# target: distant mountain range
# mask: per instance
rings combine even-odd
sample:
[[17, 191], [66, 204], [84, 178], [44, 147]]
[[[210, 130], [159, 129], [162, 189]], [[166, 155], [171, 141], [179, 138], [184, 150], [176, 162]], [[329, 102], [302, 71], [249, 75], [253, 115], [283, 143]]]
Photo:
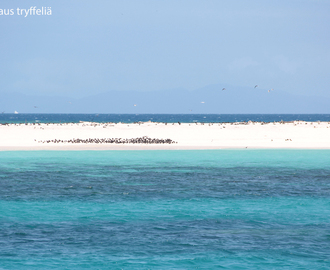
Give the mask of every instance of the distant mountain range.
[[33, 96], [20, 93], [0, 93], [0, 112], [13, 113], [16, 111], [20, 113], [217, 113], [222, 114], [233, 113], [330, 113], [330, 98], [311, 96], [306, 96], [294, 95], [281, 91], [256, 88], [232, 87], [228, 86], [224, 91], [222, 87], [213, 85], [192, 91], [181, 89], [169, 90], [150, 92], [126, 91], [112, 91], [77, 99], [66, 97]]

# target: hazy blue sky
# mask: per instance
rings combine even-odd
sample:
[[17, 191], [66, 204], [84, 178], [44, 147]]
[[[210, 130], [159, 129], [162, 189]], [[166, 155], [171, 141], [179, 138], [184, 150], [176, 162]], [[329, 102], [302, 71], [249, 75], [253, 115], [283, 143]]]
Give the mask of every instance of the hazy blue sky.
[[214, 84], [227, 84], [252, 87], [257, 84], [260, 88], [280, 90], [294, 94], [315, 95], [330, 97], [330, 0], [203, 0], [167, 0], [79, 1], [61, 0], [51, 1], [13, 0], [0, 3], [0, 9], [11, 9], [37, 7], [51, 7], [52, 15], [37, 16], [1, 15], [0, 20], [1, 33], [0, 38], [0, 92], [19, 92], [28, 94], [59, 95], [78, 97], [115, 90], [157, 91], [166, 89], [181, 88], [192, 90]]

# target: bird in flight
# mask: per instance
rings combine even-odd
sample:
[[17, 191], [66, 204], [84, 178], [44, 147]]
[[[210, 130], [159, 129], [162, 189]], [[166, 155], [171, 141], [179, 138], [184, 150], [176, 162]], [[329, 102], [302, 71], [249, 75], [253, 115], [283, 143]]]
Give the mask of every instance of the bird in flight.
[[222, 88], [222, 92], [224, 90], [226, 90], [226, 88]]
[[258, 85], [255, 85], [254, 88], [258, 87]]

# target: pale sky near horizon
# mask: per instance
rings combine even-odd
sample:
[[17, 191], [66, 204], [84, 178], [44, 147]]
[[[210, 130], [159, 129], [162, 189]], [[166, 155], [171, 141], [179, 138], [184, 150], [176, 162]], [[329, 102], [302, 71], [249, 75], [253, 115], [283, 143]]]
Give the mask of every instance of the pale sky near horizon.
[[[330, 0], [232, 0], [212, 1], [176, 0], [158, 1], [154, 0], [94, 1], [50, 1], [14, 0], [0, 4], [0, 9], [13, 9], [15, 15], [0, 15], [1, 34], [0, 39], [0, 75], [1, 85], [0, 92], [17, 92], [35, 95], [65, 95], [73, 97], [81, 97], [114, 90], [156, 91], [179, 88], [192, 90], [215, 84], [226, 84], [251, 87], [257, 84], [262, 88], [272, 88], [294, 94], [315, 95], [330, 97]], [[28, 9], [32, 6], [40, 7], [51, 7], [52, 15], [16, 15], [16, 8]]]

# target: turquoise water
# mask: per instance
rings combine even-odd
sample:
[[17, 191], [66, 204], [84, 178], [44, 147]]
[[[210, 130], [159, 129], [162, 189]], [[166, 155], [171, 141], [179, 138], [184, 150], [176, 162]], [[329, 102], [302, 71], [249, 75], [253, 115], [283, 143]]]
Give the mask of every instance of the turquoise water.
[[330, 150], [192, 150], [186, 151], [20, 151], [0, 152], [0, 269], [330, 269]]

